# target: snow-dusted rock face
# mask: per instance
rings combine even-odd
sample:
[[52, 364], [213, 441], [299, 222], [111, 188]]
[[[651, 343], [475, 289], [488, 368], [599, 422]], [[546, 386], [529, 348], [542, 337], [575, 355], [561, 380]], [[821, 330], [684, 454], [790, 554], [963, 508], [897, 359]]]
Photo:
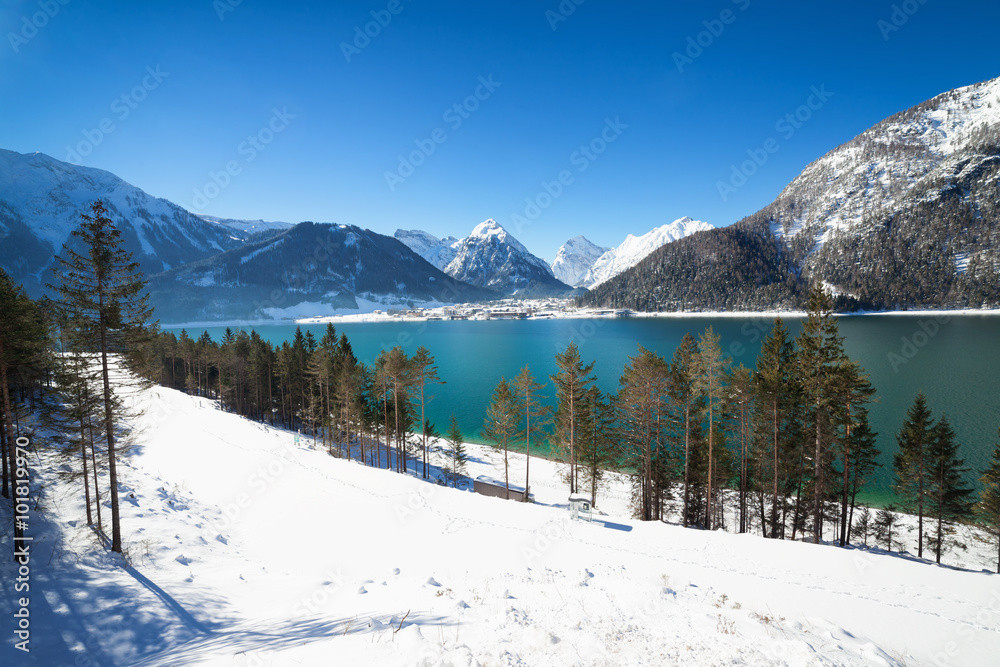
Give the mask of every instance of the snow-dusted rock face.
[[147, 275], [159, 272], [213, 255], [241, 244], [247, 234], [236, 229], [211, 223], [166, 200], [153, 197], [106, 171], [65, 163], [40, 153], [21, 154], [0, 148], [0, 264], [34, 296], [40, 295], [45, 283], [52, 281], [51, 269], [54, 259], [80, 222], [80, 213], [90, 213], [90, 203], [99, 198], [104, 200], [113, 220], [120, 223], [124, 244]]
[[394, 234], [395, 238], [399, 240], [420, 256], [440, 270], [444, 270], [447, 265], [456, 257], [456, 246], [460, 243], [458, 239], [450, 236], [440, 239], [426, 232], [418, 230], [406, 230], [398, 229]]
[[714, 229], [714, 225], [684, 217], [671, 223], [657, 228], [642, 236], [629, 235], [621, 245], [606, 252], [597, 259], [589, 270], [577, 284], [592, 288], [608, 280], [634, 266], [662, 246], [700, 231]]
[[584, 277], [598, 259], [611, 249], [597, 246], [581, 235], [570, 239], [560, 248], [555, 259], [550, 268], [554, 276], [568, 285], [573, 286], [580, 285]]
[[569, 290], [569, 286], [558, 280], [544, 261], [530, 253], [522, 244], [493, 219], [478, 224], [468, 238], [463, 239], [455, 246], [456, 256], [444, 269], [445, 273], [463, 282], [492, 289], [504, 294], [535, 294], [564, 292]]
[[261, 232], [282, 231], [289, 229], [295, 225], [294, 223], [275, 221], [253, 220], [244, 220], [220, 218], [212, 216], [198, 214], [198, 217], [208, 222], [232, 229], [249, 235]]
[[[795, 259], [803, 263], [806, 270], [817, 270], [823, 259], [818, 252], [835, 237], [839, 244], [848, 238], [863, 236], [896, 212], [939, 200], [950, 193], [949, 184], [966, 183], [978, 173], [995, 169], [999, 160], [996, 149], [1000, 135], [1000, 78], [987, 82], [950, 91], [885, 120], [812, 163], [782, 191], [770, 208], [773, 213], [772, 232], [789, 246]], [[995, 199], [997, 182], [994, 176], [992, 185]]]

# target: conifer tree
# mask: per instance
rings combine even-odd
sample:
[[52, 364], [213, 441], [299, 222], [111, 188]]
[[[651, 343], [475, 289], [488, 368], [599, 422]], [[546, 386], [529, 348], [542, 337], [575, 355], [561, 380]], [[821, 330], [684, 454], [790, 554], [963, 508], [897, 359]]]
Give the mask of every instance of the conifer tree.
[[892, 551], [897, 544], [897, 540], [894, 536], [897, 534], [899, 521], [895, 506], [891, 504], [877, 512], [874, 524], [875, 540], [884, 544], [887, 551]]
[[713, 500], [713, 483], [716, 472], [714, 468], [716, 458], [715, 441], [717, 435], [716, 420], [721, 420], [723, 416], [722, 409], [723, 391], [726, 377], [732, 360], [723, 355], [719, 342], [720, 338], [710, 325], [698, 340], [699, 353], [695, 365], [695, 389], [705, 398], [705, 411], [708, 422], [708, 471], [706, 507], [706, 530], [712, 530]]
[[584, 367], [576, 342], [571, 342], [563, 353], [556, 353], [556, 362], [559, 372], [550, 377], [556, 389], [555, 437], [558, 443], [567, 450], [569, 463], [568, 478], [571, 493], [578, 493], [577, 450], [576, 452], [578, 434], [581, 428], [583, 399], [588, 388], [595, 380], [593, 373], [594, 362]]
[[464, 443], [464, 436], [459, 426], [456, 416], [452, 412], [448, 430], [445, 437], [448, 445], [448, 455], [450, 459], [451, 468], [449, 476], [451, 477], [452, 484], [456, 489], [459, 477], [466, 474], [466, 470], [468, 457]]
[[940, 565], [942, 552], [950, 525], [955, 521], [969, 517], [972, 512], [972, 489], [964, 485], [964, 477], [968, 470], [964, 465], [964, 460], [958, 458], [958, 445], [955, 434], [946, 416], [943, 415], [934, 428], [929, 449], [928, 463], [929, 473], [927, 492], [928, 501], [927, 505], [928, 513], [936, 519], [936, 530], [930, 541], [935, 553], [936, 562]]
[[[879, 453], [876, 443], [877, 433], [872, 431], [870, 426], [868, 412], [864, 411], [858, 416], [858, 421], [852, 430], [850, 437], [852, 442], [851, 447], [852, 457], [850, 489], [850, 505], [848, 523], [853, 525], [857, 494], [860, 489], [868, 482], [875, 469], [882, 466], [877, 460]], [[850, 543], [850, 535], [847, 542]]]
[[980, 478], [983, 488], [976, 510], [979, 519], [986, 527], [988, 531], [995, 541], [997, 550], [997, 573], [1000, 574], [1000, 430], [998, 430], [998, 437], [997, 444], [994, 449], [990, 463]]
[[633, 471], [634, 516], [644, 521], [654, 520], [657, 516], [654, 495], [654, 470], [659, 452], [663, 452], [665, 440], [664, 429], [667, 423], [667, 380], [669, 376], [669, 368], [663, 358], [640, 345], [637, 354], [628, 359], [619, 382], [620, 388], [617, 398], [618, 408], [621, 419], [621, 435], [626, 447], [624, 460]]
[[[779, 524], [779, 495], [784, 496], [782, 464], [785, 447], [783, 441], [791, 437], [790, 421], [797, 395], [797, 375], [795, 371], [795, 351], [787, 328], [782, 319], [776, 318], [770, 332], [763, 342], [756, 364], [755, 389], [757, 398], [755, 413], [762, 460], [766, 454], [771, 496], [770, 527], [770, 538], [780, 538], [784, 536], [783, 520]], [[768, 536], [765, 526], [763, 535]]]
[[669, 385], [670, 397], [678, 412], [678, 420], [682, 426], [682, 434], [678, 440], [682, 440], [683, 456], [683, 516], [682, 523], [686, 528], [690, 515], [691, 450], [692, 444], [692, 428], [695, 417], [700, 411], [699, 399], [694, 387], [694, 377], [698, 348], [696, 340], [690, 333], [686, 333], [675, 351], [670, 364], [670, 380]]
[[103, 390], [104, 426], [107, 448], [112, 524], [112, 551], [121, 553], [122, 545], [116, 459], [117, 455], [115, 436], [117, 422], [110, 380], [109, 354], [117, 353], [127, 369], [148, 338], [147, 325], [152, 315], [147, 295], [143, 293], [145, 282], [129, 252], [124, 249], [121, 233], [109, 217], [103, 202], [99, 200], [91, 204], [92, 215], [83, 214], [81, 226], [72, 234], [83, 246], [82, 254], [71, 247], [65, 247], [66, 256], [59, 258], [61, 306], [66, 312], [66, 320], [79, 327], [75, 333], [81, 345], [100, 356]]
[[516, 435], [519, 412], [515, 395], [510, 383], [502, 377], [494, 391], [484, 420], [483, 433], [485, 438], [493, 443], [494, 448], [503, 449], [504, 465], [504, 480], [506, 492], [506, 498], [509, 499], [509, 446], [511, 441]]
[[798, 370], [806, 403], [809, 407], [809, 417], [812, 464], [812, 530], [814, 543], [821, 543], [832, 445], [836, 437], [837, 415], [842, 404], [841, 367], [846, 361], [837, 320], [833, 313], [832, 296], [822, 288], [817, 286], [810, 290], [806, 320], [798, 340]]
[[867, 541], [869, 536], [872, 531], [874, 519], [868, 506], [862, 506], [858, 513], [857, 519], [852, 523], [851, 532], [851, 537], [854, 538], [860, 537], [864, 546], [868, 546]]
[[[604, 476], [605, 469], [612, 463], [611, 441], [615, 431], [614, 411], [612, 407], [612, 400], [606, 399], [602, 392], [595, 386], [591, 386], [586, 393], [584, 400], [585, 418], [580, 440], [581, 474], [581, 488], [589, 492], [591, 499], [591, 506], [596, 507], [599, 486]], [[657, 480], [656, 470], [654, 469], [654, 485]]]
[[[437, 368], [434, 364], [434, 358], [424, 346], [419, 346], [410, 363], [410, 380], [416, 391], [416, 396], [420, 404], [420, 418], [422, 424], [426, 422], [426, 404], [434, 397], [426, 392], [429, 384], [445, 384], [438, 376]], [[427, 436], [425, 432], [421, 438], [423, 479], [428, 478], [428, 465]]]
[[739, 453], [738, 500], [739, 506], [739, 533], [745, 533], [748, 528], [748, 497], [751, 481], [750, 454], [751, 428], [750, 419], [754, 397], [754, 382], [753, 373], [741, 364], [732, 370], [727, 378], [728, 392], [727, 399], [728, 411], [733, 418], [734, 437], [739, 441]]
[[906, 509], [917, 514], [918, 522], [918, 557], [922, 558], [924, 539], [924, 518], [931, 473], [928, 464], [928, 457], [934, 434], [934, 423], [923, 392], [919, 392], [915, 399], [899, 432], [896, 437], [899, 448], [893, 459], [896, 480], [893, 488], [897, 495], [904, 499]]
[[525, 491], [524, 498], [526, 502], [530, 492], [530, 483], [531, 435], [541, 430], [547, 422], [551, 414], [551, 408], [547, 405], [541, 403], [540, 392], [543, 386], [537, 382], [531, 373], [529, 366], [525, 365], [511, 384], [516, 393], [521, 412], [524, 417], [524, 425], [518, 434], [518, 438], [524, 438], [526, 445]]

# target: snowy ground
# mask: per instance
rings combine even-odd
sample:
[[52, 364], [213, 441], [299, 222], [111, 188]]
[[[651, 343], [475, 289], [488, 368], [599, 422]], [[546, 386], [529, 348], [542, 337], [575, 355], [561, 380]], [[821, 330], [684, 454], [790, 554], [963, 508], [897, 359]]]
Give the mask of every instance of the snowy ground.
[[[1000, 655], [1000, 576], [936, 566], [910, 558], [637, 522], [627, 519], [628, 487], [614, 480], [598, 503], [607, 514], [592, 524], [569, 521], [556, 463], [532, 459], [533, 505], [483, 497], [332, 457], [304, 438], [296, 446], [291, 435], [219, 411], [212, 402], [156, 387], [136, 399], [146, 405], [145, 433], [121, 465], [124, 537], [132, 567], [96, 548], [76, 491], [55, 480], [52, 458], [33, 459], [34, 488], [42, 488], [40, 506], [31, 513], [31, 654], [16, 652], [10, 627], [0, 664], [71, 665], [438, 665], [663, 665], [676, 664], [995, 665]], [[9, 620], [15, 608], [14, 568], [5, 558], [0, 565], [0, 612]], [[972, 544], [948, 557], [976, 568], [989, 567], [988, 547]], [[470, 445], [475, 460], [469, 473], [500, 476], [485, 449]]]

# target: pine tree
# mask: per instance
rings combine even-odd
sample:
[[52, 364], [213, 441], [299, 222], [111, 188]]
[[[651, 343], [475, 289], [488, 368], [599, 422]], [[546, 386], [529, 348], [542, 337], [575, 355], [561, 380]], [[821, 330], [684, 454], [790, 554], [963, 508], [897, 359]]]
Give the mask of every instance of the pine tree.
[[109, 217], [103, 202], [99, 200], [91, 205], [92, 215], [81, 215], [83, 222], [73, 234], [82, 244], [86, 254], [82, 254], [70, 247], [65, 247], [66, 256], [59, 259], [61, 305], [67, 314], [65, 319], [80, 327], [75, 333], [80, 344], [99, 354], [103, 386], [104, 428], [107, 448], [112, 524], [112, 551], [120, 553], [122, 549], [120, 513], [118, 493], [115, 429], [122, 415], [116, 418], [109, 371], [109, 354], [116, 352], [127, 369], [135, 359], [135, 355], [150, 338], [146, 327], [153, 313], [147, 304], [149, 295], [143, 294], [145, 282], [129, 252], [124, 249], [121, 234]]
[[896, 481], [893, 488], [897, 495], [904, 499], [906, 509], [917, 514], [918, 520], [918, 557], [922, 557], [924, 538], [924, 518], [931, 473], [928, 464], [928, 453], [932, 443], [934, 428], [934, 423], [923, 392], [919, 392], [908, 412], [901, 429], [896, 437], [899, 448], [893, 459]]
[[875, 540], [884, 544], [887, 551], [893, 551], [897, 543], [895, 535], [899, 521], [895, 506], [891, 504], [885, 508], [878, 511], [876, 515], [874, 526]]
[[670, 397], [679, 413], [677, 420], [682, 426], [683, 455], [683, 525], [687, 527], [691, 511], [690, 495], [692, 442], [692, 426], [696, 416], [700, 411], [700, 401], [694, 386], [694, 377], [696, 361], [699, 353], [696, 340], [690, 333], [686, 333], [675, 351], [670, 364]]
[[[421, 424], [426, 422], [425, 406], [434, 396], [427, 394], [427, 384], [444, 384], [444, 381], [440, 380], [437, 372], [437, 368], [434, 364], [434, 358], [424, 346], [420, 346], [411, 360], [410, 377], [412, 384], [415, 388], [420, 405]], [[423, 476], [425, 480], [428, 476], [428, 464], [427, 437], [425, 433], [421, 439]]]
[[716, 458], [715, 441], [717, 432], [716, 419], [722, 419], [722, 400], [724, 396], [725, 379], [731, 364], [731, 359], [723, 355], [719, 342], [720, 338], [710, 325], [698, 340], [699, 353], [695, 361], [694, 387], [705, 398], [705, 410], [708, 421], [708, 480], [706, 504], [706, 530], [712, 530], [713, 503], [714, 499], [713, 490], [714, 467]]
[[833, 302], [829, 293], [817, 286], [810, 291], [806, 320], [798, 340], [798, 370], [806, 403], [809, 407], [813, 469], [811, 482], [813, 495], [812, 516], [813, 542], [819, 544], [822, 539], [824, 514], [832, 445], [836, 435], [837, 416], [842, 403], [842, 378], [841, 367], [846, 361], [838, 325], [833, 313]]
[[[581, 487], [590, 493], [592, 508], [597, 506], [598, 491], [606, 469], [612, 462], [611, 441], [615, 431], [614, 411], [612, 407], [612, 400], [606, 398], [596, 386], [590, 386], [584, 398], [585, 417], [583, 421], [585, 427], [581, 433], [580, 444], [581, 474]], [[654, 470], [654, 483], [657, 476]]]
[[[10, 491], [16, 474], [16, 441], [14, 427], [13, 406], [10, 385], [14, 371], [38, 364], [44, 348], [45, 334], [42, 316], [35, 304], [28, 297], [22, 286], [16, 285], [5, 271], [0, 267], [0, 393], [2, 397], [2, 416], [4, 435], [2, 441], [3, 449], [1, 458], [3, 468], [2, 495], [12, 499], [15, 507], [17, 494]], [[15, 539], [23, 535], [15, 521]]]
[[879, 453], [876, 443], [877, 433], [871, 430], [867, 411], [861, 413], [857, 424], [853, 429], [850, 436], [852, 441], [851, 447], [853, 462], [851, 470], [849, 524], [853, 525], [854, 510], [856, 505], [857, 493], [869, 480], [876, 468], [881, 467], [877, 460]]
[[972, 489], [964, 485], [964, 477], [968, 470], [964, 465], [964, 460], [958, 458], [958, 445], [955, 434], [946, 416], [942, 416], [933, 432], [928, 454], [929, 477], [927, 491], [927, 509], [930, 516], [936, 518], [936, 530], [930, 541], [935, 553], [936, 562], [940, 565], [942, 552], [950, 525], [955, 521], [969, 517], [972, 512]]
[[868, 506], [862, 506], [858, 513], [857, 519], [852, 523], [851, 532], [851, 537], [856, 538], [860, 536], [863, 544], [867, 547], [867, 542], [869, 535], [872, 531], [873, 525], [873, 519], [872, 514]]
[[647, 522], [657, 518], [654, 483], [654, 470], [659, 452], [664, 451], [665, 439], [664, 429], [667, 423], [667, 408], [669, 368], [663, 358], [640, 345], [637, 354], [628, 359], [619, 382], [620, 388], [617, 398], [617, 406], [620, 417], [622, 442], [625, 446], [624, 463], [633, 470], [633, 504], [635, 517]]
[[551, 413], [551, 408], [541, 402], [539, 393], [543, 386], [537, 382], [531, 373], [528, 365], [525, 365], [512, 383], [521, 411], [524, 416], [524, 425], [516, 437], [525, 439], [526, 447], [525, 492], [524, 500], [527, 501], [530, 493], [530, 481], [531, 435], [541, 430], [547, 422]]
[[464, 436], [459, 426], [456, 416], [452, 412], [450, 420], [449, 428], [445, 437], [448, 445], [448, 454], [451, 464], [451, 470], [449, 474], [454, 487], [457, 488], [459, 477], [466, 474], [466, 470], [468, 457], [464, 443]]
[[581, 404], [588, 388], [596, 380], [592, 374], [594, 363], [584, 366], [581, 360], [579, 350], [575, 342], [571, 342], [563, 353], [556, 354], [556, 362], [559, 372], [549, 377], [556, 388], [555, 436], [559, 445], [567, 450], [569, 466], [568, 479], [571, 493], [578, 493], [577, 455], [576, 446], [581, 423], [582, 413]]
[[840, 368], [840, 384], [838, 388], [841, 398], [841, 427], [843, 431], [840, 441], [841, 460], [842, 464], [840, 546], [846, 546], [849, 538], [850, 491], [852, 470], [858, 457], [853, 449], [855, 443], [854, 430], [863, 423], [867, 426], [868, 422], [866, 405], [872, 401], [875, 391], [863, 370], [857, 363], [845, 361]]
[[[779, 522], [779, 497], [784, 497], [782, 465], [786, 448], [783, 443], [792, 439], [790, 424], [793, 407], [797, 400], [797, 374], [795, 370], [795, 351], [787, 328], [782, 319], [776, 318], [770, 332], [763, 342], [756, 364], [755, 380], [757, 400], [755, 404], [755, 429], [760, 435], [758, 445], [760, 450], [762, 481], [764, 468], [768, 469], [771, 495], [770, 528], [770, 538], [784, 538], [783, 516]], [[767, 465], [762, 463], [766, 455]], [[768, 531], [763, 527], [765, 538]]]
[[485, 438], [493, 443], [494, 447], [503, 450], [504, 464], [504, 480], [506, 492], [506, 498], [509, 499], [509, 446], [511, 441], [516, 435], [519, 412], [515, 395], [510, 383], [502, 377], [494, 391], [484, 420], [483, 433]]
[[726, 382], [728, 386], [727, 410], [733, 418], [734, 437], [738, 437], [739, 447], [739, 475], [738, 480], [739, 524], [739, 533], [745, 533], [748, 528], [748, 497], [751, 483], [750, 454], [750, 445], [752, 434], [750, 419], [755, 397], [753, 373], [741, 364], [730, 372]]
[[998, 430], [998, 440], [989, 465], [980, 478], [983, 486], [979, 503], [976, 508], [979, 520], [984, 524], [996, 543], [997, 551], [997, 573], [1000, 574], [1000, 430]]

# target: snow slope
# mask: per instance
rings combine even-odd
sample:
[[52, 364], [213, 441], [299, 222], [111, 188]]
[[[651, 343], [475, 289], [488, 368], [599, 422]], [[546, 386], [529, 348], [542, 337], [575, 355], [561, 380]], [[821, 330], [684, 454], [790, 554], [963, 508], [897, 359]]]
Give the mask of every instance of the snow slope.
[[711, 224], [685, 217], [657, 228], [644, 235], [637, 237], [630, 234], [621, 245], [608, 251], [599, 257], [583, 278], [576, 284], [592, 288], [612, 278], [637, 264], [654, 251], [662, 246], [700, 231], [710, 230], [714, 228]]
[[571, 238], [559, 248], [557, 255], [550, 268], [554, 276], [568, 285], [578, 286], [584, 277], [598, 259], [611, 249], [597, 246], [581, 235]]
[[[13, 664], [204, 665], [665, 665], [669, 664], [820, 665], [994, 665], [1000, 649], [1000, 577], [865, 552], [636, 522], [625, 517], [629, 485], [614, 474], [598, 504], [608, 514], [592, 524], [569, 522], [557, 465], [535, 458], [531, 467], [536, 505], [483, 497], [330, 456], [304, 437], [296, 444], [292, 435], [217, 410], [211, 401], [155, 387], [129, 399], [145, 407], [144, 434], [120, 464], [123, 532], [133, 567], [122, 568], [114, 558], [95, 549], [76, 490], [56, 479], [57, 461], [46, 455], [31, 464], [35, 490], [44, 489], [37, 509], [32, 511], [32, 653], [15, 655]], [[13, 563], [0, 558], [0, 613], [11, 620]], [[502, 475], [502, 460], [473, 445], [471, 474]], [[3, 664], [11, 664], [11, 632], [6, 633]], [[524, 458], [514, 455], [511, 464], [519, 472]]]

